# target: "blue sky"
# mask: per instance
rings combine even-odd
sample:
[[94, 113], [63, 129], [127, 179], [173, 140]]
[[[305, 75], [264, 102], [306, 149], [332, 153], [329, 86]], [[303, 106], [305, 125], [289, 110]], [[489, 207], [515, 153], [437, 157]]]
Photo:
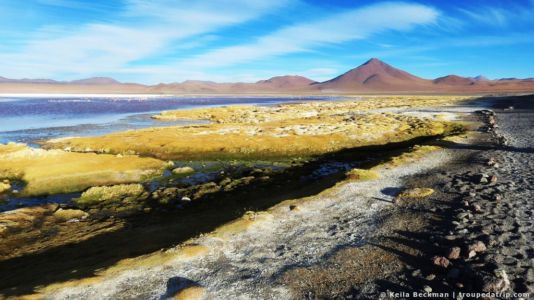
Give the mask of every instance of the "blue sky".
[[0, 76], [12, 78], [47, 78], [66, 80], [97, 76], [110, 76], [122, 81], [146, 83], [179, 82], [188, 79], [220, 81], [254, 81], [278, 75], [299, 74], [319, 81], [329, 79], [375, 57], [426, 79], [450, 74], [469, 76], [484, 75], [490, 78], [515, 77], [534, 77], [534, 0], [408, 1], [363, 1], [353, 0], [321, 1], [289, 0], [206, 0], [202, 1], [142, 0], [0, 0]]

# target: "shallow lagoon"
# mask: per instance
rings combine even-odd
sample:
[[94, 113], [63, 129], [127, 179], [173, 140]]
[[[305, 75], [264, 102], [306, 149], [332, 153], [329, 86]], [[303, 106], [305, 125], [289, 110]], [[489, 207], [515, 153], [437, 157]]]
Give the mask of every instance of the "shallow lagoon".
[[[15, 142], [22, 142], [37, 146], [34, 141], [71, 136], [86, 136], [106, 134], [112, 132], [151, 127], [158, 127], [162, 126], [196, 124], [200, 121], [163, 121], [151, 119], [150, 116], [165, 110], [188, 109], [199, 107], [243, 104], [270, 105], [278, 103], [317, 100], [327, 100], [321, 97], [172, 97], [168, 96], [154, 97], [46, 97], [0, 97], [0, 143]], [[332, 100], [330, 96], [328, 100]]]

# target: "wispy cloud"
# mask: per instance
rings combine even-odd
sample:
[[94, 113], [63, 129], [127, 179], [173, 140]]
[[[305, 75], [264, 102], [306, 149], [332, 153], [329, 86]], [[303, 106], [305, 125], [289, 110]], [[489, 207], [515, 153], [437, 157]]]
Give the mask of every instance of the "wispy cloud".
[[378, 50], [370, 52], [362, 52], [351, 56], [351, 58], [365, 59], [373, 56], [385, 58], [390, 57], [396, 57], [409, 55], [437, 50], [452, 48], [481, 48], [491, 46], [501, 46], [523, 44], [528, 43], [532, 43], [532, 36], [534, 36], [534, 31], [532, 32], [510, 34], [506, 36], [498, 35], [481, 35], [465, 37], [446, 38], [429, 42], [421, 42], [414, 46], [406, 45], [400, 45], [392, 46], [384, 50]]
[[462, 14], [475, 21], [483, 24], [502, 27], [511, 25], [512, 24], [520, 22], [534, 22], [534, 1], [530, 1], [522, 4], [511, 1], [507, 1], [505, 6], [479, 5], [473, 8], [460, 8], [458, 9]]
[[[77, 28], [57, 28], [52, 32], [43, 31], [41, 35], [27, 42], [23, 48], [11, 53], [0, 53], [0, 58], [3, 62], [0, 71], [11, 76], [23, 75], [30, 73], [40, 77], [46, 76], [98, 74], [102, 72], [119, 70], [126, 67], [131, 62], [145, 58], [162, 50], [172, 42], [215, 31], [224, 27], [242, 23], [274, 10], [290, 2], [292, 0], [265, 1], [255, 0], [221, 0], [206, 2], [202, 1], [194, 2], [160, 0], [152, 1], [126, 0], [126, 6], [122, 12], [120, 22], [87, 24]], [[40, 0], [52, 5], [76, 5], [75, 2], [60, 0]]]
[[404, 31], [409, 30], [418, 25], [430, 24], [436, 21], [439, 12], [431, 7], [417, 4], [399, 3], [382, 3], [358, 9], [354, 9], [347, 12], [331, 15], [318, 21], [302, 23], [287, 27], [262, 37], [251, 43], [227, 47], [208, 52], [180, 62], [178, 65], [197, 68], [212, 68], [245, 63], [266, 58], [294, 53], [312, 51], [318, 47], [331, 44], [338, 44], [343, 42], [365, 38], [376, 33], [388, 30], [395, 30]]

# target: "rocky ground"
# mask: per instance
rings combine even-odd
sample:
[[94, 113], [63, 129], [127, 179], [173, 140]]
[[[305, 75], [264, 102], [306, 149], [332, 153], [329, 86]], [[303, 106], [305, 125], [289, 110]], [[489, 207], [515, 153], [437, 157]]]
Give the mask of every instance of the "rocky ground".
[[484, 133], [471, 145], [449, 145], [454, 158], [450, 163], [435, 169], [425, 175], [411, 178], [407, 182], [408, 186], [432, 186], [437, 192], [425, 203], [414, 204], [404, 208], [427, 221], [425, 228], [411, 228], [407, 231], [391, 230], [373, 237], [380, 249], [387, 243], [403, 262], [403, 270], [397, 273], [385, 274], [360, 286], [353, 286], [353, 290], [343, 295], [343, 298], [374, 298], [393, 299], [413, 297], [414, 292], [434, 298], [500, 298], [527, 299], [534, 291], [534, 247], [532, 243], [534, 230], [533, 222], [534, 198], [533, 178], [534, 154], [533, 139], [534, 97], [515, 97], [493, 101], [494, 111], [487, 110], [479, 112], [480, 117], [487, 125], [480, 129]]

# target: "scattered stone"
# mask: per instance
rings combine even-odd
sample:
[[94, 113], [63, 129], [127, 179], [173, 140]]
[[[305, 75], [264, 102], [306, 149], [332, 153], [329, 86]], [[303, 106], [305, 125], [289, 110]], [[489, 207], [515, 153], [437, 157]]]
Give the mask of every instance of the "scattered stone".
[[496, 162], [495, 158], [492, 157], [488, 159], [486, 163], [486, 165], [490, 166], [494, 166], [497, 162]]
[[411, 273], [412, 278], [413, 277], [419, 277], [421, 274], [421, 270], [419, 269], [417, 269], [415, 270]]
[[461, 248], [459, 247], [454, 247], [450, 249], [447, 256], [448, 259], [453, 260], [460, 258], [461, 250]]
[[456, 236], [451, 234], [451, 235], [444, 236], [446, 237], [444, 238], [450, 241], [452, 241], [456, 239]]
[[494, 200], [497, 201], [501, 201], [503, 199], [502, 195], [498, 194], [494, 195]]
[[500, 274], [500, 278], [495, 278], [487, 281], [483, 283], [482, 291], [487, 292], [491, 292], [498, 293], [503, 292], [509, 289], [510, 287], [510, 282], [508, 278], [507, 274], [503, 269]]
[[485, 244], [481, 241], [476, 241], [468, 247], [468, 251], [473, 251], [477, 253], [483, 252], [487, 250], [487, 248]]
[[489, 182], [492, 183], [496, 183], [497, 181], [497, 176], [493, 175], [489, 177]]
[[450, 261], [446, 258], [442, 256], [434, 256], [432, 259], [433, 265], [441, 267], [446, 268], [450, 265]]
[[425, 279], [429, 281], [431, 281], [435, 279], [436, 277], [436, 275], [434, 274], [430, 274], [426, 276]]
[[476, 213], [482, 212], [482, 209], [480, 205], [478, 204], [472, 204], [471, 206], [471, 210]]
[[526, 280], [529, 282], [534, 282], [534, 268], [529, 268], [527, 272]]
[[432, 292], [432, 288], [430, 286], [426, 285], [423, 287], [423, 289], [426, 293], [430, 293]]
[[289, 208], [290, 211], [299, 211], [299, 208], [295, 205], [290, 205]]
[[462, 234], [466, 234], [470, 231], [466, 228], [463, 229], [457, 231], [459, 232], [457, 233]]
[[181, 198], [181, 201], [190, 202], [191, 200], [189, 197], [185, 196]]

